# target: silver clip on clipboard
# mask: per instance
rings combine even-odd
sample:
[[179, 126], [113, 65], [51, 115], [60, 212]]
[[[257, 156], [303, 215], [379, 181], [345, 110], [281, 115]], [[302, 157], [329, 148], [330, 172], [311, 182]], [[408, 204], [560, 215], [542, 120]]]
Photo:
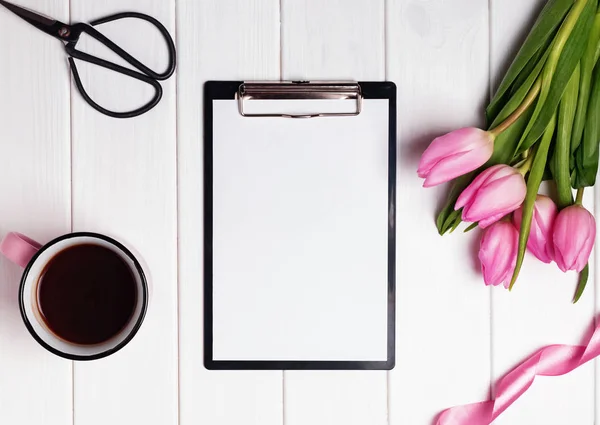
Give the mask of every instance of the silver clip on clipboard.
[[[204, 105], [204, 205], [204, 318], [205, 366], [210, 369], [390, 369], [394, 366], [395, 278], [395, 178], [396, 91], [392, 82], [257, 82], [217, 81], [206, 83]], [[336, 117], [331, 119], [278, 119]]]
[[[245, 82], [240, 84], [237, 96], [240, 115], [248, 117], [270, 117], [303, 118], [347, 116], [355, 116], [360, 114], [362, 107], [362, 95], [361, 86], [355, 82], [320, 82], [298, 81], [282, 81], [280, 82]], [[246, 113], [245, 103], [254, 100], [276, 100], [278, 99], [331, 100], [355, 100], [355, 110], [348, 112], [339, 112], [283, 113]]]

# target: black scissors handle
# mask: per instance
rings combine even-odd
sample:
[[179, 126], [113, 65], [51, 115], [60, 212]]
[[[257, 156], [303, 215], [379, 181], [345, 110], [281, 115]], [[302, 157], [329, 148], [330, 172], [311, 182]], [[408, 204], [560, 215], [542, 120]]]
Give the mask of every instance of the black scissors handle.
[[[89, 24], [82, 23], [71, 25], [70, 30], [75, 41], [68, 42], [64, 47], [70, 56], [69, 61], [76, 85], [82, 96], [87, 103], [101, 113], [116, 118], [128, 118], [140, 115], [148, 111], [158, 104], [162, 97], [162, 87], [158, 81], [168, 79], [174, 72], [176, 65], [176, 52], [175, 45], [167, 29], [157, 20], [150, 16], [135, 12], [125, 12], [112, 15], [94, 21]], [[149, 102], [137, 109], [126, 112], [117, 112], [108, 110], [98, 104], [90, 98], [82, 84], [75, 62], [73, 58], [94, 64], [128, 76], [151, 85], [155, 90], [155, 94]], [[169, 56], [169, 60], [167, 68], [163, 73], [158, 73], [150, 69], [121, 48], [93, 27], [93, 26], [125, 18], [135, 18], [144, 20], [154, 25], [161, 33], [167, 44]], [[139, 71], [135, 71], [75, 49], [80, 33], [85, 33], [104, 45]]]

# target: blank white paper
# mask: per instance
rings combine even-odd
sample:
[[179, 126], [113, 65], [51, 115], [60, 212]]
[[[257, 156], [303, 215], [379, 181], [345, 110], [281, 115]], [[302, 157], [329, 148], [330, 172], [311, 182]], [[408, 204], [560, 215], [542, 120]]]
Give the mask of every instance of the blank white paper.
[[[359, 116], [303, 119], [241, 117], [236, 100], [214, 100], [213, 119], [213, 360], [387, 361], [388, 265], [388, 99], [368, 99], [363, 101], [363, 109]], [[268, 101], [252, 101], [253, 112], [276, 106], [279, 111], [291, 112], [335, 106], [327, 101], [272, 100]]]

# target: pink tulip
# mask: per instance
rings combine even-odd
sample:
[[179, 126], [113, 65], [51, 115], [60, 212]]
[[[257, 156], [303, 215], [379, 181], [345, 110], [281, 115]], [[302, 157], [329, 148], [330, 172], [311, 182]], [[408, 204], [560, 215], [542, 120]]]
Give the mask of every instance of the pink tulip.
[[503, 220], [498, 222], [486, 229], [481, 239], [479, 255], [485, 284], [490, 285], [497, 286], [501, 284], [508, 288], [516, 264], [519, 233], [511, 222]]
[[596, 226], [594, 216], [580, 205], [576, 204], [568, 207], [560, 211], [556, 218], [554, 226], [553, 239], [555, 260], [559, 268], [564, 272], [571, 270], [579, 272], [584, 268], [588, 261], [595, 241], [596, 231]]
[[421, 158], [417, 172], [419, 177], [425, 178], [424, 187], [431, 187], [448, 181], [479, 168], [491, 157], [493, 151], [494, 137], [491, 133], [475, 128], [463, 128], [449, 133], [435, 139], [424, 152]]
[[463, 208], [462, 219], [467, 222], [479, 222], [480, 227], [485, 228], [518, 208], [522, 203], [526, 194], [526, 185], [523, 177], [517, 169], [500, 163], [485, 170], [475, 178], [473, 182], [461, 193], [455, 205], [456, 210]]
[[[544, 263], [550, 263], [553, 259], [553, 245], [552, 240], [554, 223], [557, 213], [557, 207], [550, 197], [541, 195], [537, 195], [534, 207], [534, 211], [528, 240], [527, 247], [534, 256]], [[522, 218], [522, 208], [518, 208], [514, 214], [514, 219], [516, 227], [520, 229]]]

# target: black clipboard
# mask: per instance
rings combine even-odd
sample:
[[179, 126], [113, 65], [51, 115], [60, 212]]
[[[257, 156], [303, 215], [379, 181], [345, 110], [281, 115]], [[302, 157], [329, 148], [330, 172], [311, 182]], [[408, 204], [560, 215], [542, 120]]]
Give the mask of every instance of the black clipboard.
[[[270, 82], [210, 81], [204, 85], [204, 366], [212, 370], [319, 370], [390, 370], [395, 365], [395, 260], [396, 134], [396, 86], [391, 82]], [[253, 352], [263, 339], [271, 335], [275, 338], [273, 346], [278, 346], [277, 334], [288, 336], [294, 329], [263, 332], [260, 326], [251, 327], [251, 313], [228, 321], [237, 311], [245, 309], [261, 314], [254, 306], [253, 294], [244, 283], [244, 273], [237, 270], [233, 251], [238, 249], [238, 244], [224, 243], [219, 232], [231, 230], [221, 222], [228, 216], [234, 227], [247, 220], [250, 236], [245, 239], [239, 230], [234, 235], [242, 243], [250, 244], [254, 230], [252, 221], [258, 214], [246, 213], [245, 207], [255, 209], [250, 197], [245, 205], [230, 195], [232, 186], [251, 180], [244, 174], [253, 163], [244, 161], [244, 154], [250, 152], [248, 145], [253, 143], [252, 129], [261, 133], [260, 144], [269, 134], [292, 135], [294, 131], [268, 130], [269, 126], [293, 125], [295, 129], [314, 120], [327, 120], [327, 126], [343, 125], [370, 113], [374, 120], [380, 120], [383, 103], [387, 105], [386, 127], [379, 138], [386, 137], [381, 146], [387, 146], [387, 171], [382, 166], [380, 172], [387, 174], [384, 200], [380, 194], [377, 210], [379, 238], [375, 248], [385, 254], [377, 269], [379, 292], [375, 304], [383, 307], [373, 310], [386, 329], [360, 329], [367, 340], [372, 333], [380, 335], [377, 345], [377, 355], [372, 358], [358, 346], [356, 358], [331, 358], [329, 354], [337, 350], [333, 342], [331, 348], [321, 348], [331, 340], [304, 338], [317, 352], [322, 351], [323, 357], [309, 355], [294, 357], [286, 352], [287, 346], [276, 349], [287, 354], [281, 356], [252, 354], [245, 357], [244, 351]], [[266, 110], [251, 111], [253, 102], [264, 107], [265, 102], [273, 101], [278, 107], [292, 100], [300, 100], [298, 108], [291, 111]], [[221, 336], [228, 333], [239, 334], [246, 344], [239, 355], [227, 351], [232, 344], [230, 336]], [[303, 109], [314, 99], [323, 100], [328, 109], [324, 111]], [[289, 291], [288, 310], [293, 310], [294, 296], [301, 292]], [[273, 220], [278, 220], [277, 207], [268, 206], [266, 214], [273, 214]], [[280, 291], [283, 279], [270, 283], [274, 291]], [[273, 146], [282, 150], [278, 142], [260, 146], [266, 152]], [[336, 100], [342, 101], [345, 108], [338, 110], [331, 107]], [[245, 196], [256, 186], [243, 186], [241, 194]], [[254, 272], [252, 263], [243, 258], [250, 275]], [[361, 311], [361, 300], [355, 297], [354, 309]], [[265, 264], [265, 255], [255, 258], [257, 263]], [[285, 172], [292, 166], [297, 163], [293, 161], [281, 169]], [[343, 183], [348, 193], [352, 194], [352, 185]], [[237, 126], [252, 126], [239, 131], [231, 129]], [[243, 294], [238, 295], [232, 285], [238, 285]], [[380, 113], [374, 115], [371, 104], [379, 108]], [[229, 147], [222, 147], [233, 140], [239, 144]], [[231, 208], [239, 211], [237, 217], [230, 214]], [[275, 178], [263, 178], [262, 182], [273, 182]], [[320, 297], [318, 287], [313, 292], [315, 297]], [[337, 336], [335, 332], [329, 332], [334, 341]], [[277, 323], [280, 317], [272, 317], [273, 323]], [[361, 207], [369, 208], [369, 204], [363, 203]], [[268, 281], [271, 274], [263, 274]], [[307, 311], [305, 318], [313, 318]], [[304, 301], [310, 297], [301, 294]], [[262, 172], [267, 166], [254, 171]], [[359, 244], [356, 249], [366, 249]], [[322, 328], [313, 324], [313, 329]], [[368, 152], [373, 148], [365, 146]], [[220, 308], [230, 312], [220, 312]]]

